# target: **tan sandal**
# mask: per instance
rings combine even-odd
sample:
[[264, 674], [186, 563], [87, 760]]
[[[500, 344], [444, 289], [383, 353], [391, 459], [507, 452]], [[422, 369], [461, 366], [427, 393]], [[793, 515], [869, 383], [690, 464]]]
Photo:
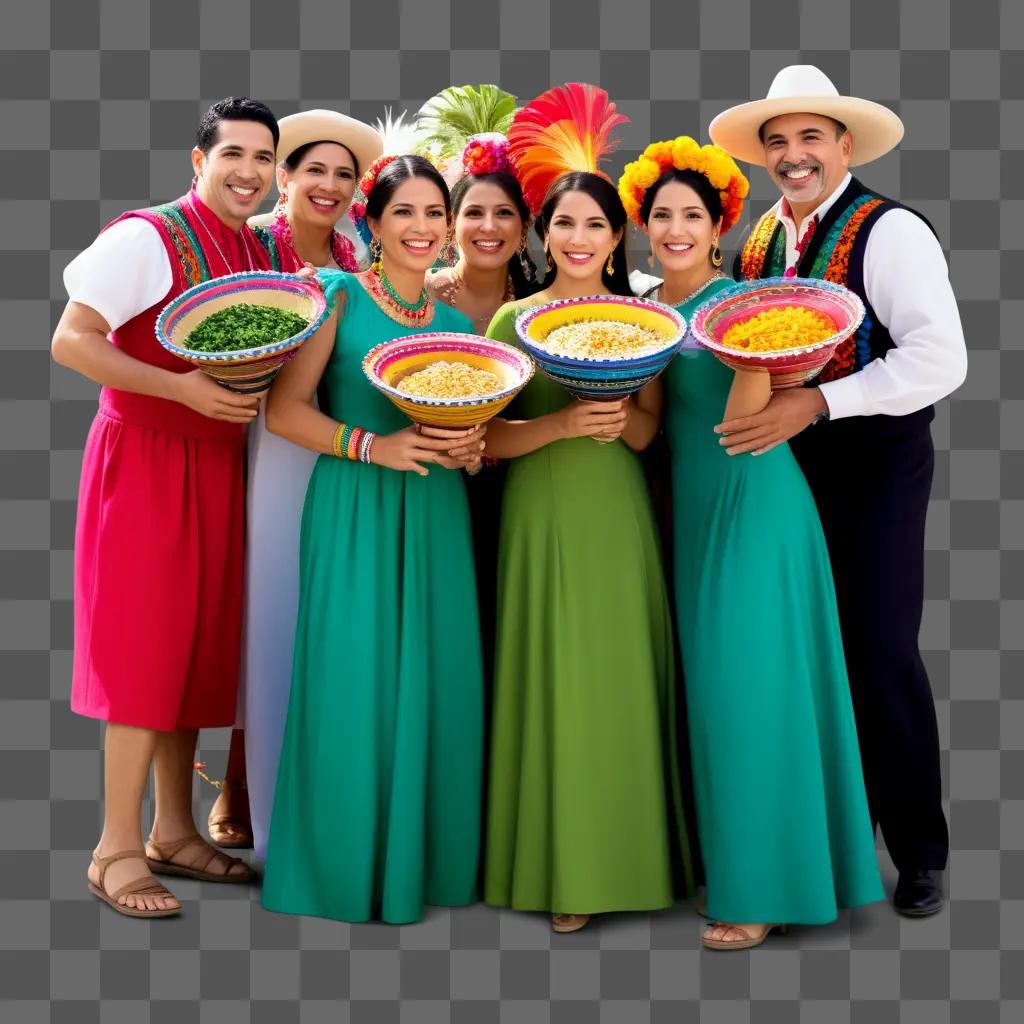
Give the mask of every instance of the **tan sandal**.
[[[767, 925], [762, 935], [755, 937], [751, 936], [740, 927], [724, 922], [716, 921], [711, 923], [708, 930], [702, 937], [702, 945], [708, 949], [721, 951], [750, 949], [762, 945], [773, 930], [777, 930], [781, 934], [787, 934], [789, 925], [775, 924]], [[725, 928], [735, 931], [744, 936], [742, 939], [732, 940], [714, 939], [709, 937], [709, 932], [716, 928]]]
[[98, 884], [88, 880], [89, 891], [99, 899], [124, 916], [140, 918], [157, 918], [174, 916], [181, 914], [181, 907], [166, 909], [150, 909], [129, 907], [118, 902], [120, 898], [130, 896], [145, 898], [168, 898], [177, 900], [173, 893], [150, 876], [142, 876], [122, 886], [112, 893], [108, 893], [104, 886], [105, 873], [110, 865], [121, 860], [132, 859], [148, 860], [144, 850], [124, 850], [100, 859], [94, 852], [92, 859], [99, 872]]
[[[157, 843], [150, 838], [147, 843], [146, 858], [150, 868], [154, 873], [179, 876], [200, 881], [233, 884], [249, 884], [257, 878], [257, 873], [240, 858], [231, 858], [208, 845], [197, 832], [177, 840], [161, 843]], [[191, 846], [200, 844], [207, 855], [205, 859], [201, 856], [192, 864], [184, 865], [172, 862], [172, 858]], [[219, 857], [230, 861], [224, 872], [214, 872], [206, 870], [213, 860]], [[242, 872], [230, 873], [234, 864], [240, 864], [246, 869]], [[148, 854], [151, 848], [159, 856], [153, 857]]]
[[554, 914], [552, 917], [552, 930], [557, 933], [563, 934], [575, 932], [586, 926], [590, 919], [590, 914]]
[[[210, 815], [208, 822], [208, 830], [211, 842], [218, 847], [229, 849], [249, 849], [254, 847], [251, 821], [239, 818], [229, 813]], [[228, 827], [234, 831], [235, 835], [231, 836], [228, 832]]]

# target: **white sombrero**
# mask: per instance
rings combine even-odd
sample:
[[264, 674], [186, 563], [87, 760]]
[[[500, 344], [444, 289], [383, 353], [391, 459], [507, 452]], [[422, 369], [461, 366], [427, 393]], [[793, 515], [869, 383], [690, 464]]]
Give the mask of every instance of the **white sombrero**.
[[766, 121], [784, 114], [809, 113], [830, 117], [843, 123], [849, 129], [853, 143], [850, 166], [862, 165], [879, 158], [898, 144], [904, 133], [903, 122], [891, 109], [872, 101], [840, 95], [831, 80], [814, 65], [794, 65], [782, 69], [776, 76], [765, 99], [744, 103], [721, 112], [710, 124], [709, 133], [712, 140], [737, 159], [765, 166], [764, 150], [758, 131]]
[[376, 129], [343, 113], [321, 109], [316, 109], [288, 115], [279, 120], [280, 139], [277, 149], [277, 162], [281, 162], [301, 146], [316, 142], [333, 142], [341, 144], [351, 151], [358, 163], [357, 178], [362, 175], [381, 154], [383, 145], [381, 137]]

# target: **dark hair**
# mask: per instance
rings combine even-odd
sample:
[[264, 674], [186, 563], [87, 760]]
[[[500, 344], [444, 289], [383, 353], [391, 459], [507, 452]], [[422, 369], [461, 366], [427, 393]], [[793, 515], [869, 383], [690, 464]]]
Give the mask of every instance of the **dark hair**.
[[426, 158], [416, 155], [405, 155], [397, 157], [385, 166], [378, 175], [366, 203], [365, 217], [379, 220], [388, 202], [401, 184], [414, 178], [424, 178], [434, 183], [442, 194], [447, 218], [451, 218], [451, 199], [447, 185], [437, 169]]
[[[848, 131], [847, 126], [842, 122], [835, 118], [823, 114], [818, 116], [824, 117], [834, 123], [837, 142]], [[769, 122], [765, 121], [759, 126], [758, 131], [759, 140], [764, 144], [764, 127]]]
[[[520, 184], [513, 174], [508, 171], [498, 171], [490, 173], [475, 175], [466, 175], [459, 180], [451, 190], [452, 214], [457, 216], [468, 192], [475, 184], [482, 183], [493, 184], [501, 189], [518, 212], [525, 226], [529, 225], [531, 218], [530, 210], [524, 199]], [[539, 285], [536, 279], [536, 268], [527, 250], [524, 254], [531, 271], [529, 276], [524, 268], [518, 255], [514, 255], [509, 262], [509, 273], [515, 298], [520, 299], [539, 291]]]
[[[633, 294], [628, 281], [628, 269], [625, 253], [625, 230], [627, 216], [615, 186], [603, 176], [592, 172], [570, 172], [560, 177], [550, 188], [536, 222], [536, 230], [542, 241], [546, 238], [549, 223], [561, 198], [570, 192], [583, 192], [596, 202], [609, 222], [613, 232], [622, 230], [622, 235], [612, 254], [613, 275], [609, 275], [602, 266], [602, 281], [611, 294], [629, 296]], [[551, 269], [542, 283], [542, 287], [548, 287], [557, 275], [557, 266]]]
[[679, 169], [672, 167], [663, 173], [654, 184], [647, 189], [640, 207], [639, 215], [643, 224], [647, 224], [658, 192], [665, 185], [671, 182], [679, 182], [692, 188], [697, 194], [713, 221], [717, 222], [722, 218], [723, 210], [720, 193], [710, 182], [706, 176], [692, 169]]
[[280, 136], [277, 120], [274, 114], [265, 104], [247, 97], [229, 97], [215, 102], [204, 114], [197, 129], [196, 145], [204, 154], [208, 154], [217, 141], [220, 122], [226, 120], [251, 121], [260, 123], [267, 127], [273, 138], [273, 146], [276, 151]]
[[352, 160], [357, 179], [361, 173], [358, 161], [355, 155], [346, 145], [335, 140], [323, 139], [306, 143], [298, 147], [284, 158], [281, 162], [285, 169], [290, 172], [294, 172], [298, 167], [307, 153], [314, 147], [325, 143], [338, 145], [348, 153]]

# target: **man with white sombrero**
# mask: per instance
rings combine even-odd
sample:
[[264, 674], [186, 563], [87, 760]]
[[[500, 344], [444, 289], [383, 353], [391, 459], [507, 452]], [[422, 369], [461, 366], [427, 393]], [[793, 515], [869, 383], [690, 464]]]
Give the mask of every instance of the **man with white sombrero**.
[[897, 114], [877, 103], [841, 95], [825, 74], [809, 64], [781, 69], [765, 98], [723, 111], [710, 125], [710, 137], [737, 159], [764, 166], [783, 196], [753, 227], [737, 260], [738, 279], [791, 276], [825, 279], [848, 287], [863, 299], [868, 314], [855, 336], [841, 346], [813, 386], [775, 393], [763, 413], [718, 425], [729, 454], [760, 453], [789, 440], [814, 494], [829, 546], [871, 812], [900, 874], [893, 905], [903, 914], [923, 917], [943, 907], [942, 873], [948, 856], [948, 831], [942, 806], [938, 733], [932, 695], [918, 646], [923, 600], [924, 527], [935, 459], [929, 427], [935, 402], [955, 390], [965, 379], [967, 358], [963, 334], [940, 243], [923, 215], [872, 191], [847, 170], [882, 157], [899, 143], [905, 129]]

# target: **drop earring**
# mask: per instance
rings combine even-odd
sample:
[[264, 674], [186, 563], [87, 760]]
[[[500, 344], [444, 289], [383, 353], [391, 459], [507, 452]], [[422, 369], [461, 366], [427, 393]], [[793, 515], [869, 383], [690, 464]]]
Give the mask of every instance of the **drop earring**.
[[724, 257], [718, 245], [717, 240], [715, 240], [709, 255], [710, 262], [713, 267], [717, 269], [721, 267], [724, 261]]
[[605, 270], [608, 276], [613, 276], [615, 272], [613, 262], [613, 251], [609, 253], [605, 266]]
[[383, 269], [382, 250], [382, 244], [379, 237], [374, 237], [371, 242], [369, 249], [372, 261], [370, 269], [378, 273]]
[[528, 255], [527, 242], [525, 232], [517, 252], [524, 277], [528, 281], [532, 281], [534, 276], [534, 269]]

